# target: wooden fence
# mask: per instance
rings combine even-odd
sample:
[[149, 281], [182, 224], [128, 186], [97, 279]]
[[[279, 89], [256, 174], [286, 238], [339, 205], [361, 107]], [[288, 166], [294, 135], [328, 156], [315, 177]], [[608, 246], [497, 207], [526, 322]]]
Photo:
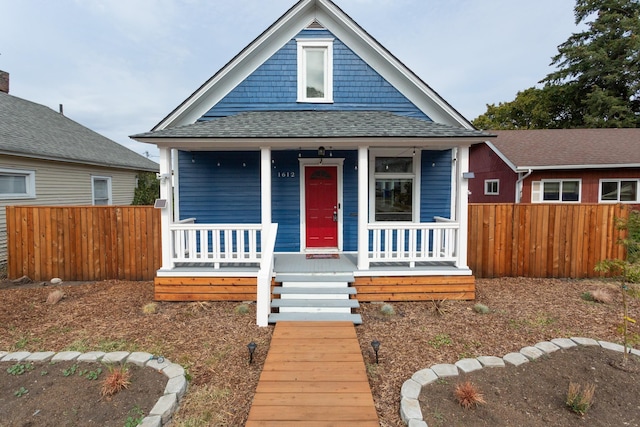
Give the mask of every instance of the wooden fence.
[[[26, 275], [35, 280], [42, 281], [61, 276], [66, 281], [119, 279], [126, 280], [153, 280], [156, 271], [161, 265], [160, 212], [150, 207], [117, 206], [103, 207], [25, 207], [7, 207], [8, 255], [8, 272], [10, 279]], [[593, 269], [599, 260], [607, 258], [623, 258], [624, 250], [617, 242], [622, 234], [616, 227], [616, 218], [628, 218], [629, 207], [623, 205], [511, 204], [488, 205], [484, 204], [471, 204], [469, 210], [468, 261], [476, 277], [524, 276], [531, 277], [584, 278], [598, 276]]]
[[6, 208], [8, 240], [8, 278], [16, 278], [25, 275], [36, 281], [44, 281], [56, 277], [69, 281], [83, 281], [117, 279], [128, 280], [152, 280], [161, 264], [161, 240], [159, 211], [147, 206], [62, 206], [56, 207], [12, 206]]
[[623, 247], [617, 243], [624, 233], [616, 228], [617, 218], [628, 218], [630, 208], [624, 205], [594, 204], [501, 204], [497, 205], [471, 204], [469, 210], [468, 262], [476, 277], [496, 277], [513, 276], [567, 278], [586, 278], [599, 276], [593, 269], [601, 259], [623, 258], [625, 254]]

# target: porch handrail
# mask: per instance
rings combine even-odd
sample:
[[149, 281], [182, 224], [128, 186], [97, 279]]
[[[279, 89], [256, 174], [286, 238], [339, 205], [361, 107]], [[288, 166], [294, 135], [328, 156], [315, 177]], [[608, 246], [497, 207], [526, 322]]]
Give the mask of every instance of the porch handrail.
[[373, 263], [378, 262], [408, 262], [411, 268], [415, 267], [415, 262], [431, 262], [435, 261], [456, 262], [457, 258], [457, 240], [459, 229], [459, 223], [451, 221], [444, 221], [440, 222], [418, 223], [402, 223], [396, 222], [374, 223], [368, 224], [368, 231], [370, 235], [370, 241], [369, 261]]
[[220, 264], [229, 262], [250, 264], [260, 262], [260, 233], [262, 229], [261, 224], [206, 224], [174, 223], [169, 226], [173, 245], [172, 258], [173, 263], [214, 264], [214, 268], [220, 268]]
[[268, 316], [270, 311], [271, 295], [271, 279], [273, 274], [274, 258], [274, 252], [278, 226], [277, 222], [268, 225], [267, 229], [262, 230], [263, 245], [262, 248], [262, 255], [257, 280], [256, 313], [258, 326], [263, 327], [268, 325]]

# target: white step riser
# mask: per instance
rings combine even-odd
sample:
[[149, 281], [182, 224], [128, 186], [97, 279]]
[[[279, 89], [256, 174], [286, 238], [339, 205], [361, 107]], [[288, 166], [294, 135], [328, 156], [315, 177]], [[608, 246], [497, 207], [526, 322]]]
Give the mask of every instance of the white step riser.
[[286, 299], [311, 300], [316, 299], [333, 299], [337, 300], [344, 299], [349, 299], [349, 295], [331, 294], [282, 294], [279, 298]]
[[332, 288], [347, 287], [350, 285], [346, 282], [283, 282], [281, 287], [289, 287], [312, 288]]
[[333, 308], [311, 307], [282, 307], [278, 309], [280, 313], [344, 313], [348, 314], [352, 312], [350, 308]]

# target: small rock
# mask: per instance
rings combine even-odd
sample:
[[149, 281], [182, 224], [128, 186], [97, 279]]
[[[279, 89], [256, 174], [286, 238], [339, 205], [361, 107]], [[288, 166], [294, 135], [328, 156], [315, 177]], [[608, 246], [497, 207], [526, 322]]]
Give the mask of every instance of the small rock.
[[59, 302], [65, 296], [63, 292], [59, 290], [55, 290], [51, 292], [50, 292], [45, 303], [53, 305]]
[[56, 285], [56, 284], [60, 284], [64, 281], [60, 278], [52, 278], [50, 281], [50, 283]]

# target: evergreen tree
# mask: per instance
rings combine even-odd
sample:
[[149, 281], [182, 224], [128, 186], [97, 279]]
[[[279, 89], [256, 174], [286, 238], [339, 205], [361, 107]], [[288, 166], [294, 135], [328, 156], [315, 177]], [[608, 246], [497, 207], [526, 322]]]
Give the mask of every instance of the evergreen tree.
[[159, 181], [157, 178], [155, 173], [151, 172], [141, 172], [137, 174], [138, 185], [135, 190], [132, 205], [154, 205], [155, 199], [159, 197]]

